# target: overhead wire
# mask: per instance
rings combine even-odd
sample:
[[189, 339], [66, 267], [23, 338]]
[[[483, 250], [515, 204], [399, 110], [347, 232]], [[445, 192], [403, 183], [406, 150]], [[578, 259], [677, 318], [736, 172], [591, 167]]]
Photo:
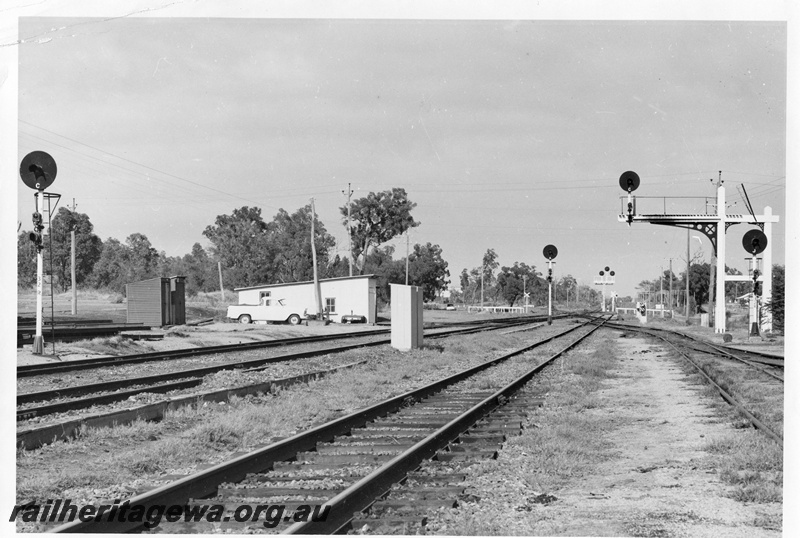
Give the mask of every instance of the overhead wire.
[[[40, 140], [75, 153], [80, 157], [119, 169], [138, 178], [144, 176], [149, 180], [158, 182], [168, 187], [179, 189], [174, 196], [180, 196], [183, 202], [191, 200], [201, 203], [208, 201], [219, 202], [219, 196], [208, 194], [208, 198], [204, 198], [198, 192], [189, 192], [172, 181], [162, 178], [157, 175], [150, 175], [115, 162], [104, 160], [99, 157], [33, 134], [20, 131], [22, 135]], [[227, 191], [216, 189], [126, 158], [36, 125], [21, 119], [18, 122], [28, 125], [113, 158], [118, 159], [153, 172], [220, 194], [224, 194], [233, 198], [245, 201], [249, 204], [261, 201], [257, 199], [240, 197]], [[274, 190], [270, 191], [270, 199], [281, 198], [290, 198], [298, 196], [306, 196], [310, 194], [327, 194], [337, 192], [333, 190], [320, 192], [319, 187], [338, 187], [338, 184], [314, 185], [314, 188], [293, 188], [281, 189], [282, 194], [277, 194]], [[144, 194], [151, 203], [154, 192], [143, 190], [128, 182], [125, 186]], [[106, 176], [103, 181], [113, 181], [113, 177]], [[261, 204], [267, 207], [278, 210], [274, 205]], [[104, 173], [95, 168], [89, 168], [96, 172]], [[170, 193], [159, 193], [168, 197]], [[175, 198], [166, 198], [168, 202]]]

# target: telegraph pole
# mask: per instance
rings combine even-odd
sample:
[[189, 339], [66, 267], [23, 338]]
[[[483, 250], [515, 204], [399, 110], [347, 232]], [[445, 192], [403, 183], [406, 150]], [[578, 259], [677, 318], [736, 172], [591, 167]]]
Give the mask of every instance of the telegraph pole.
[[672, 283], [673, 278], [672, 267], [672, 258], [670, 258], [669, 261], [669, 274], [670, 272], [669, 279], [669, 294], [670, 300], [669, 307], [670, 305], [671, 319], [672, 317], [673, 302]]
[[[73, 316], [77, 314], [77, 299], [76, 276], [76, 248], [75, 225], [74, 222], [70, 231], [71, 239], [71, 274], [72, 296], [72, 307], [71, 312]], [[73, 220], [76, 209], [75, 199], [73, 197], [73, 202], [71, 210], [73, 214]]]
[[484, 277], [485, 265], [483, 265], [481, 269], [481, 308], [483, 308], [484, 300]]
[[525, 312], [527, 315], [528, 309], [527, 311], [528, 303], [528, 295], [526, 291], [526, 287], [527, 275], [523, 275], [523, 293], [525, 304]]
[[320, 283], [319, 282], [317, 268], [317, 260], [315, 244], [315, 222], [316, 218], [314, 200], [312, 197], [311, 202], [312, 215], [311, 228], [311, 247], [312, 253], [313, 273], [314, 285], [317, 309], [317, 319], [323, 319], [323, 313], [321, 293]]
[[409, 265], [409, 237], [408, 230], [406, 230], [406, 240], [407, 238], [406, 245], [406, 254], [405, 275], [405, 285], [408, 285]]
[[348, 187], [346, 192], [342, 191], [347, 197], [347, 221], [348, 243], [348, 252], [349, 272], [349, 276], [352, 277], [353, 275], [353, 264], [354, 262], [352, 254], [352, 247], [351, 224], [351, 197], [353, 193], [351, 189], [351, 185], [352, 184], [348, 183]]
[[221, 301], [225, 301], [223, 282], [221, 263], [221, 261], [218, 261], [218, 270], [220, 289], [220, 293]]

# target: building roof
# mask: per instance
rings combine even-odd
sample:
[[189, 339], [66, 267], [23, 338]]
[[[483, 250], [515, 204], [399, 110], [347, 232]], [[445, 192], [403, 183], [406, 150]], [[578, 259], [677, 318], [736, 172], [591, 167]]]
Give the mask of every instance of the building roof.
[[[301, 285], [312, 284], [315, 282], [313, 281], [307, 281], [283, 283], [268, 284], [253, 286], [238, 288], [233, 289], [236, 292], [257, 289], [281, 287]], [[375, 274], [369, 274], [365, 275], [359, 275], [324, 279], [320, 279], [319, 282], [328, 282], [360, 279], [369, 278], [375, 278]]]

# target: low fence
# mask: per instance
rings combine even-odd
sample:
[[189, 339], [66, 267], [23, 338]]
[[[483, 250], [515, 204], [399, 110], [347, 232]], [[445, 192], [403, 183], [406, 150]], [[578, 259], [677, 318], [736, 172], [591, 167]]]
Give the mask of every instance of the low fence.
[[[667, 317], [672, 318], [673, 314], [671, 310], [663, 309], [647, 309], [646, 311], [648, 317], [660, 317], [664, 318]], [[618, 314], [625, 314], [636, 315], [636, 308], [619, 307], [615, 309]]]
[[477, 313], [481, 312], [498, 313], [517, 313], [521, 314], [525, 312], [525, 307], [497, 306], [468, 306], [467, 311], [470, 313], [476, 312]]

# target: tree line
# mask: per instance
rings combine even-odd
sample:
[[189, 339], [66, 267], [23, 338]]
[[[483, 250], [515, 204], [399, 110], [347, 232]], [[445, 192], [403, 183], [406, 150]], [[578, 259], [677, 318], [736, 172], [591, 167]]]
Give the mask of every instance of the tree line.
[[[126, 284], [151, 278], [177, 275], [184, 276], [187, 295], [219, 290], [218, 263], [222, 266], [224, 286], [230, 288], [276, 283], [307, 281], [314, 277], [311, 247], [312, 205], [308, 204], [291, 213], [281, 208], [271, 221], [263, 219], [261, 208], [247, 206], [235, 209], [230, 214], [220, 215], [202, 232], [211, 244], [208, 251], [199, 243], [194, 244], [190, 253], [173, 258], [155, 249], [144, 234], [133, 233], [123, 242], [111, 237], [104, 242], [95, 234], [89, 216], [62, 207], [52, 219], [48, 236], [44, 243], [45, 274], [51, 274], [56, 288], [63, 292], [71, 288], [71, 231], [75, 230], [76, 254], [76, 282], [78, 286], [124, 293]], [[393, 260], [394, 249], [387, 242], [419, 224], [410, 214], [416, 204], [409, 200], [403, 188], [394, 189], [370, 194], [351, 203], [350, 233], [354, 274], [374, 274], [378, 280], [378, 299], [384, 303], [389, 301], [389, 283], [405, 283], [408, 266], [408, 284], [422, 286], [425, 300], [431, 300], [448, 287], [449, 272], [439, 244], [415, 244], [407, 259]], [[320, 221], [314, 221], [314, 241], [320, 278], [344, 277], [350, 274], [350, 257], [335, 254], [335, 241]], [[36, 284], [36, 250], [27, 230], [18, 234], [18, 287], [29, 288]], [[347, 225], [348, 206], [340, 208], [343, 224]]]
[[[460, 301], [466, 304], [480, 305], [482, 296], [484, 305], [503, 305], [514, 306], [525, 305], [527, 293], [527, 304], [533, 306], [545, 306], [548, 300], [549, 284], [543, 274], [533, 265], [529, 265], [523, 262], [515, 262], [510, 266], [501, 266], [497, 261], [498, 256], [494, 249], [487, 249], [480, 266], [471, 269], [463, 268], [459, 278], [460, 290], [451, 290], [451, 300]], [[570, 273], [559, 278], [555, 278], [553, 284], [553, 297], [554, 301], [595, 304], [600, 302], [600, 292], [585, 285], [579, 285], [577, 281]]]
[[[665, 270], [655, 279], [641, 281], [638, 287], [642, 298], [650, 297], [650, 303], [656, 299], [669, 307], [670, 303], [669, 290], [672, 289], [677, 298], [671, 304], [685, 309], [686, 271], [677, 275], [669, 270]], [[711, 264], [706, 262], [700, 263], [691, 259], [689, 267], [689, 311], [696, 314], [701, 307], [710, 301], [711, 283]], [[772, 270], [772, 300], [763, 306], [772, 313], [774, 330], [783, 332], [784, 323], [785, 266], [773, 263]], [[725, 301], [731, 303], [754, 290], [752, 282], [745, 281], [741, 282], [730, 281], [725, 283]], [[741, 271], [725, 265], [725, 273], [729, 275], [742, 275]]]

